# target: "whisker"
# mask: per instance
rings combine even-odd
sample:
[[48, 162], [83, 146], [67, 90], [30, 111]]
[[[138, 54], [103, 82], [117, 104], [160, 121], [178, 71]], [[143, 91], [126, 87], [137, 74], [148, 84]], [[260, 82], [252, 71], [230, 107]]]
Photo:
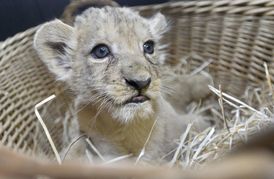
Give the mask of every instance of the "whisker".
[[176, 94], [176, 90], [173, 89], [169, 87], [163, 86], [161, 86], [161, 91], [167, 94], [171, 95]]

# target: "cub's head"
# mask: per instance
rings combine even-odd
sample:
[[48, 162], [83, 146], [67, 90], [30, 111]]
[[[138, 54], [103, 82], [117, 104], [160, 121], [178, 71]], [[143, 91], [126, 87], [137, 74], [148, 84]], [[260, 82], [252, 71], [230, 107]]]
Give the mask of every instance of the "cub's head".
[[112, 117], [122, 122], [126, 122], [137, 118], [147, 118], [154, 114], [157, 107], [157, 99], [160, 94], [160, 83], [158, 65], [164, 55], [161, 51], [161, 46], [159, 42], [161, 35], [165, 32], [167, 24], [164, 16], [159, 13], [149, 19], [141, 17], [138, 13], [126, 8], [120, 8], [107, 7], [103, 8], [89, 8], [76, 18], [73, 27], [56, 20], [47, 23], [40, 28], [35, 35], [34, 46], [42, 60], [47, 65], [49, 70], [56, 75], [58, 80], [65, 81], [69, 87], [76, 95], [76, 104], [81, 105], [92, 104], [101, 111], [110, 113]]

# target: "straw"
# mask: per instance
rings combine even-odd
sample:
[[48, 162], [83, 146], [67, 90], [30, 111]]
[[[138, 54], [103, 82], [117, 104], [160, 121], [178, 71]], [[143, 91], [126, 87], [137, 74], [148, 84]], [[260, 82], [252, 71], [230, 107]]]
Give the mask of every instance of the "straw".
[[49, 142], [52, 149], [59, 164], [63, 163], [62, 162], [61, 158], [57, 150], [55, 145], [49, 132], [46, 125], [45, 124], [42, 118], [39, 113], [38, 108], [42, 106], [46, 103], [52, 100], [57, 96], [54, 95], [52, 95], [50, 96], [39, 103], [35, 105], [34, 109], [35, 111], [36, 116], [42, 127], [44, 131]]

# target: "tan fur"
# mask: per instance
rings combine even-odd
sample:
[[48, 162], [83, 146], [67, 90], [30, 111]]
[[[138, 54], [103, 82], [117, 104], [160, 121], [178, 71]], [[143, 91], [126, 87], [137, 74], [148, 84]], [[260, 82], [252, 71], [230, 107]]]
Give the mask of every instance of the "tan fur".
[[163, 94], [165, 98], [173, 107], [176, 111], [177, 113], [182, 114], [186, 112], [185, 110], [187, 105], [192, 101], [197, 101], [206, 97], [210, 95], [210, 91], [208, 87], [206, 86], [211, 85], [213, 85], [213, 79], [208, 73], [204, 72], [203, 73], [195, 75], [181, 75], [170, 73], [164, 76], [162, 82], [163, 80], [163, 85], [168, 87], [170, 89], [165, 90], [168, 91], [169, 92], [163, 92]]
[[67, 23], [68, 24], [73, 25], [74, 21], [75, 21], [75, 17], [81, 13], [82, 12], [78, 12], [83, 10], [83, 11], [89, 7], [102, 7], [106, 6], [117, 7], [120, 5], [115, 2], [116, 1], [110, 0], [72, 0], [72, 2], [67, 6], [66, 7], [64, 12], [63, 13], [61, 18], [63, 22]]
[[[95, 146], [106, 156], [112, 157], [124, 154], [132, 154], [135, 159], [140, 153], [151, 130], [152, 134], [146, 146], [145, 156], [141, 159], [148, 161], [156, 161], [176, 147], [175, 142], [184, 131], [187, 123], [194, 121], [200, 117], [193, 115], [178, 115], [167, 101], [162, 97], [161, 90], [161, 83], [159, 66], [159, 62], [165, 55], [161, 50], [160, 38], [167, 28], [167, 24], [165, 18], [162, 14], [157, 14], [150, 19], [146, 19], [140, 16], [135, 12], [127, 8], [115, 8], [108, 7], [100, 9], [94, 8], [90, 8], [76, 18], [75, 23], [71, 26], [65, 24], [58, 20], [47, 23], [38, 30], [35, 37], [34, 46], [44, 63], [48, 66], [49, 70], [55, 74], [59, 80], [65, 81], [68, 86], [75, 94], [75, 106], [79, 112], [78, 117], [81, 132], [88, 134]], [[149, 97], [149, 101], [137, 104], [125, 103], [129, 98], [139, 93], [127, 84], [125, 78], [144, 80], [151, 76], [151, 83], [148, 88], [142, 89], [141, 93]], [[110, 47], [112, 55], [100, 60], [93, 58], [90, 54], [93, 47], [101, 43], [107, 44]], [[155, 50], [153, 54], [149, 55], [143, 52], [143, 43], [152, 39], [155, 43]], [[156, 120], [156, 126], [152, 128]]]

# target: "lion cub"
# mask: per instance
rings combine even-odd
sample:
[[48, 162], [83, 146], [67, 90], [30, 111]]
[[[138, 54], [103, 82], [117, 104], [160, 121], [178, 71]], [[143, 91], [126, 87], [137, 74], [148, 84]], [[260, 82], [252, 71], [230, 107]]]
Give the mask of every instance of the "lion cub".
[[34, 46], [42, 60], [51, 72], [55, 74], [58, 80], [63, 80], [75, 94], [75, 106], [78, 112], [78, 119], [81, 132], [87, 134], [98, 150], [105, 156], [113, 157], [131, 153], [136, 158], [140, 153], [145, 146], [145, 153], [142, 159], [146, 161], [156, 161], [168, 153], [176, 147], [175, 141], [186, 130], [186, 124], [198, 116], [188, 115], [178, 115], [167, 101], [161, 95], [161, 83], [159, 67], [159, 62], [163, 61], [164, 53], [159, 42], [163, 33], [167, 30], [167, 22], [164, 16], [159, 13], [148, 19], [142, 17], [131, 9], [115, 7], [106, 7], [102, 8], [89, 8], [79, 15], [72, 26], [65, 24], [58, 19], [45, 24], [37, 31], [34, 41]]

